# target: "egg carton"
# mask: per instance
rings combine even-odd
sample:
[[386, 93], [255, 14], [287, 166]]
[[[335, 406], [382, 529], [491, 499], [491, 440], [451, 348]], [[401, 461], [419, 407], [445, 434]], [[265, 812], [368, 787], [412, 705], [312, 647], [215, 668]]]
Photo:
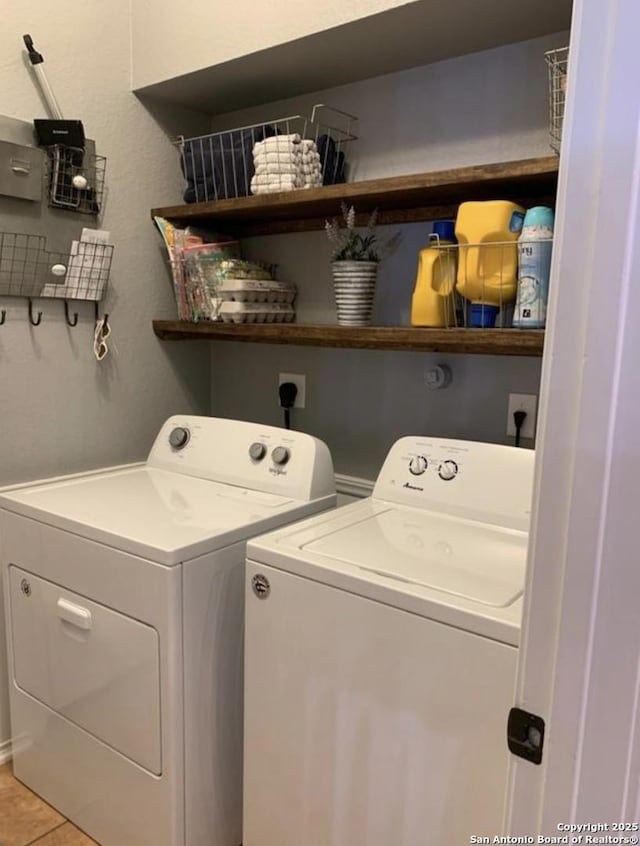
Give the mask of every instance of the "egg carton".
[[260, 280], [250, 280], [242, 278], [228, 278], [221, 281], [217, 290], [218, 295], [222, 300], [244, 303], [278, 303], [291, 305], [295, 299], [296, 291], [295, 286], [273, 280], [266, 281]]
[[220, 306], [217, 317], [226, 323], [285, 323], [292, 322], [295, 316], [295, 311], [290, 305], [278, 303], [248, 303], [232, 301], [223, 301]]

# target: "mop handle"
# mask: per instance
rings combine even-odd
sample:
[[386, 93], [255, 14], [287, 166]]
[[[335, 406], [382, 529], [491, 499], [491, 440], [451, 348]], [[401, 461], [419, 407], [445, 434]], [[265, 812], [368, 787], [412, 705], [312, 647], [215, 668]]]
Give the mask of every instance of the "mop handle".
[[28, 52], [29, 58], [40, 87], [46, 104], [52, 118], [62, 120], [63, 116], [52, 89], [49, 83], [42, 65], [44, 60], [42, 54], [36, 51], [31, 36], [26, 34], [23, 39]]

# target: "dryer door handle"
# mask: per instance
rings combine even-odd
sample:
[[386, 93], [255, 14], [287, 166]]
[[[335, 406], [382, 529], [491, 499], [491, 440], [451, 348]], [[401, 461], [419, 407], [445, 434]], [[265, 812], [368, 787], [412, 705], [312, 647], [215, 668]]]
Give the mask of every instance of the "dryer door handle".
[[89, 630], [92, 626], [92, 616], [90, 610], [62, 598], [57, 599], [57, 608], [58, 616], [64, 621], [84, 630]]

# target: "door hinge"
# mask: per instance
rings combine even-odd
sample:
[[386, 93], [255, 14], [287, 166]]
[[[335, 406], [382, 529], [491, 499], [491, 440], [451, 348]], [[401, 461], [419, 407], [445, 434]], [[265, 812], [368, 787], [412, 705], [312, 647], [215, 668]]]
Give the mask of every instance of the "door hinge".
[[509, 713], [507, 729], [507, 737], [509, 750], [514, 754], [536, 764], [540, 764], [542, 760], [545, 726], [544, 720], [539, 716], [525, 711], [519, 708], [513, 707]]

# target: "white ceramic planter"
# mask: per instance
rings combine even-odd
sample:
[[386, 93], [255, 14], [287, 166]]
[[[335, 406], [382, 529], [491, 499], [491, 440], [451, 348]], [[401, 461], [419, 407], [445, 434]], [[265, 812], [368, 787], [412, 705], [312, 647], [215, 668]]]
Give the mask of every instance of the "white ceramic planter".
[[338, 325], [363, 326], [371, 323], [378, 267], [378, 262], [352, 261], [340, 261], [332, 263], [332, 270], [337, 312]]

